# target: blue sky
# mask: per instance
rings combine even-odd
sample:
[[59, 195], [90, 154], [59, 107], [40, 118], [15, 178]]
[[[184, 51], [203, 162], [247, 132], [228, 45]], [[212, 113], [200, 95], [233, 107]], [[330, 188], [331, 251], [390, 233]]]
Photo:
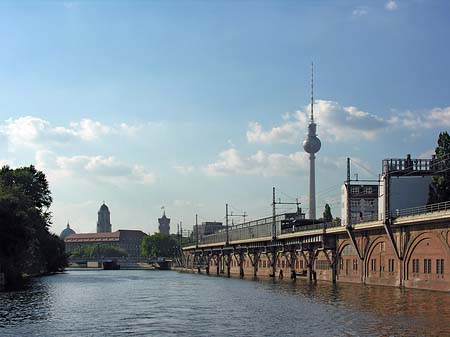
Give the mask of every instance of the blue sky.
[[447, 131], [450, 125], [450, 49], [448, 45], [450, 3], [446, 1], [187, 1], [1, 1], [0, 9], [0, 163], [15, 166], [34, 164], [47, 174], [53, 195], [53, 230], [59, 233], [68, 221], [77, 232], [95, 231], [98, 209], [103, 200], [110, 206], [113, 228], [137, 228], [154, 233], [163, 205], [172, 221], [172, 231], [181, 220], [186, 228], [192, 226], [197, 212], [201, 221], [223, 220], [227, 201], [236, 214], [245, 211], [253, 218], [270, 215], [271, 187], [276, 186], [284, 202], [299, 197], [307, 211], [308, 161], [301, 147], [307, 128], [311, 60], [315, 65], [315, 108], [318, 134], [323, 146], [317, 156], [317, 214], [321, 213], [326, 202], [331, 204], [333, 215], [340, 215], [340, 185], [345, 178], [345, 157], [350, 156], [356, 164], [351, 169], [362, 178], [376, 178], [383, 158], [403, 157], [409, 152], [414, 157], [431, 157], [439, 131]]

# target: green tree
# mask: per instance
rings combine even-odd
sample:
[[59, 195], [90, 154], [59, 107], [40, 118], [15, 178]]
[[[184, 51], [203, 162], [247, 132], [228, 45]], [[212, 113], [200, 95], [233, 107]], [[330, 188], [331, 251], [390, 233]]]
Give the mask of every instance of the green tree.
[[148, 235], [144, 237], [141, 246], [141, 250], [142, 256], [149, 257], [174, 257], [179, 249], [177, 241], [172, 237], [168, 235], [159, 233], [156, 233], [152, 235]]
[[92, 244], [90, 245], [84, 245], [79, 248], [81, 249], [76, 250], [71, 253], [73, 257], [91, 258], [100, 257], [127, 257], [128, 253], [123, 249], [105, 244]]
[[331, 209], [328, 203], [327, 205], [326, 203], [325, 208], [323, 214], [323, 221], [326, 222], [331, 222], [333, 219], [331, 212]]
[[37, 170], [32, 166], [13, 169], [5, 165], [0, 171], [0, 264], [7, 277], [7, 281], [13, 285], [19, 282], [23, 274], [31, 275], [58, 271], [63, 269], [67, 263], [64, 251], [64, 243], [55, 235], [48, 232], [51, 224], [51, 214], [49, 210], [52, 200], [49, 186], [44, 173]]
[[443, 132], [439, 134], [438, 145], [435, 151], [436, 161], [433, 165], [433, 167], [436, 173], [433, 175], [429, 190], [429, 198], [428, 202], [429, 204], [441, 202], [448, 201], [450, 200], [450, 137], [447, 132]]

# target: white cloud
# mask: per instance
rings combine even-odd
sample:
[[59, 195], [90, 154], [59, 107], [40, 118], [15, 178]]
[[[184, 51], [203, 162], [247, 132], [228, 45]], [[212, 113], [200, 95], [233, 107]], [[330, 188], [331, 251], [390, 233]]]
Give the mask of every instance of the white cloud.
[[280, 126], [274, 127], [268, 131], [263, 131], [262, 126], [257, 122], [251, 122], [249, 125], [249, 129], [246, 135], [249, 143], [261, 143], [265, 144], [276, 143], [284, 143], [293, 144], [297, 142], [299, 138], [300, 134], [300, 126], [298, 122], [294, 121], [295, 122], [290, 121]]
[[77, 8], [79, 6], [79, 2], [70, 1], [68, 2], [63, 2], [64, 7], [69, 10]]
[[355, 8], [352, 12], [352, 15], [356, 17], [358, 17], [366, 15], [368, 12], [368, 8], [366, 7], [359, 7]]
[[13, 166], [12, 162], [10, 160], [0, 159], [0, 168], [4, 166]]
[[188, 175], [192, 173], [194, 171], [195, 167], [191, 165], [176, 165], [172, 167], [179, 173], [183, 175]]
[[71, 129], [67, 130], [82, 139], [87, 141], [91, 141], [99, 138], [102, 136], [110, 134], [112, 132], [112, 128], [101, 123], [97, 121], [94, 121], [90, 119], [83, 119], [79, 122], [74, 122], [70, 124]]
[[[318, 130], [318, 136], [331, 141], [346, 141], [354, 139], [362, 139], [373, 140], [388, 124], [381, 118], [377, 116], [361, 110], [353, 106], [342, 106], [338, 103], [333, 101], [319, 100], [315, 100], [314, 115]], [[279, 143], [300, 144], [306, 135], [309, 116], [308, 106], [302, 111], [298, 111], [294, 114], [282, 115], [286, 122], [279, 126], [274, 127], [270, 130], [264, 131], [259, 123], [255, 122], [250, 123], [247, 133], [247, 140], [251, 143], [260, 143], [264, 144]]]
[[45, 171], [51, 180], [74, 177], [78, 179], [91, 180], [97, 180], [116, 185], [121, 185], [133, 183], [149, 185], [155, 182], [155, 175], [151, 172], [147, 170], [142, 166], [137, 164], [132, 165], [122, 162], [111, 156], [107, 157], [99, 156], [85, 156], [81, 155], [68, 157], [69, 156], [56, 156], [53, 152], [46, 150], [41, 150], [36, 152], [35, 160], [37, 168]]
[[84, 141], [92, 141], [111, 134], [119, 135], [123, 134], [130, 135], [135, 134], [140, 128], [140, 126], [134, 126], [123, 123], [116, 126], [111, 126], [105, 125], [100, 122], [89, 119], [83, 119], [78, 122], [72, 122], [68, 127], [62, 126], [52, 126], [50, 122], [40, 118], [32, 116], [26, 116], [15, 119], [10, 118], [0, 124], [0, 134], [7, 139], [9, 145], [12, 149], [24, 147], [37, 149], [45, 147], [49, 144], [61, 144], [66, 143], [74, 139], [80, 139]]
[[442, 125], [446, 126], [450, 126], [450, 106], [443, 108], [436, 108], [432, 109], [430, 115], [428, 116], [427, 114], [427, 116], [432, 123], [436, 126], [442, 126]]
[[185, 200], [180, 200], [176, 199], [178, 200], [174, 200], [173, 205], [176, 207], [180, 207], [191, 206], [193, 202]]
[[435, 154], [435, 150], [434, 148], [432, 149], [426, 150], [426, 151], [421, 153], [421, 154], [418, 155], [418, 158], [430, 158]]
[[390, 11], [396, 10], [398, 7], [398, 5], [396, 1], [391, 0], [389, 1], [385, 4], [385, 9], [389, 10]]
[[439, 128], [443, 126], [447, 127], [450, 126], [450, 106], [442, 108], [435, 108], [429, 111], [422, 113], [418, 113], [409, 111], [397, 113], [389, 118], [388, 123], [393, 127], [405, 128], [411, 130], [419, 130], [426, 129]]
[[282, 176], [294, 174], [305, 170], [309, 167], [307, 154], [303, 152], [297, 152], [289, 154], [271, 153], [267, 153], [262, 151], [258, 151], [253, 155], [246, 157], [241, 155], [238, 150], [231, 148], [224, 151], [219, 154], [219, 160], [206, 166], [204, 170], [208, 176], [251, 175], [267, 177], [276, 176]]

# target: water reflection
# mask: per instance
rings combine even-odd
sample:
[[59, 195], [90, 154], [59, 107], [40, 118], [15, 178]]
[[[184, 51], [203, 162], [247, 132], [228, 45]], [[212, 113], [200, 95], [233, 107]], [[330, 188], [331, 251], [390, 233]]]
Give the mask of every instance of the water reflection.
[[0, 293], [0, 328], [8, 325], [23, 324], [27, 324], [42, 320], [47, 320], [51, 315], [52, 297], [48, 284], [33, 280], [26, 284], [24, 290], [13, 292]]
[[270, 335], [285, 336], [437, 336], [450, 335], [448, 320], [450, 316], [450, 295], [446, 293], [360, 285], [323, 283], [311, 284], [301, 279], [296, 282], [267, 279], [231, 279], [211, 276], [152, 271], [72, 271], [66, 274], [37, 279], [25, 291], [0, 294], [0, 336], [97, 336], [122, 335], [145, 336], [151, 335], [164, 336], [266, 336]]

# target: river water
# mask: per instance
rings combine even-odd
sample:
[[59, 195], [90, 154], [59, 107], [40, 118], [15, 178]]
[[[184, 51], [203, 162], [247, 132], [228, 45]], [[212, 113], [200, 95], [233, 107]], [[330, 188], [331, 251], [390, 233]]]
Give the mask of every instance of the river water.
[[212, 336], [450, 336], [450, 293], [345, 284], [333, 285], [327, 282], [311, 284], [303, 280], [293, 281], [265, 279], [255, 280], [217, 277], [168, 271], [136, 270], [105, 271], [101, 270], [73, 270], [59, 275], [37, 278], [24, 291], [5, 293], [0, 293], [0, 336]]

